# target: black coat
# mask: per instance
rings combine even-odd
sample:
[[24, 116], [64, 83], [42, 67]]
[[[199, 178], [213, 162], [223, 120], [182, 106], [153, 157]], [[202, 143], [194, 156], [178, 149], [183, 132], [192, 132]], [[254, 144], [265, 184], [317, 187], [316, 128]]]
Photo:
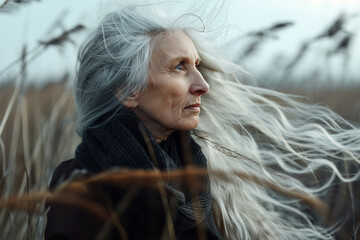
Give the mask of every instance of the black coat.
[[[79, 146], [76, 153], [76, 158], [63, 162], [55, 169], [50, 186], [51, 190], [73, 175], [76, 170], [86, 170], [87, 175], [95, 174], [113, 166], [131, 168], [151, 168], [152, 164], [145, 142], [138, 128], [139, 121], [133, 114], [124, 118], [120, 118], [108, 123], [101, 129], [84, 134], [83, 141]], [[99, 236], [103, 239], [122, 239], [118, 229], [112, 224], [101, 219], [80, 206], [52, 203], [50, 207], [45, 234], [45, 239], [95, 239]], [[137, 191], [127, 207], [117, 218], [129, 239], [161, 239], [167, 228], [164, 207], [158, 193], [148, 189], [143, 188]], [[175, 199], [178, 207], [175, 211], [171, 213], [174, 228], [177, 239], [198, 239], [198, 229], [205, 233], [207, 239], [221, 240], [223, 238], [215, 226], [211, 206], [211, 195], [206, 192], [198, 197], [205, 206], [201, 206], [204, 212], [201, 222], [196, 224], [191, 212], [191, 200], [188, 194], [181, 188], [171, 184], [166, 186], [168, 200]], [[178, 146], [180, 142], [177, 132], [168, 137], [167, 143], [161, 145], [157, 144], [151, 139], [156, 157], [159, 159], [159, 170], [165, 170], [183, 167], [182, 152]], [[127, 195], [127, 191], [118, 187], [101, 185], [101, 186], [89, 185], [90, 191], [89, 199], [112, 212]], [[199, 166], [206, 166], [206, 161], [199, 146], [190, 138], [193, 151], [194, 165]], [[104, 167], [107, 163], [109, 166]]]

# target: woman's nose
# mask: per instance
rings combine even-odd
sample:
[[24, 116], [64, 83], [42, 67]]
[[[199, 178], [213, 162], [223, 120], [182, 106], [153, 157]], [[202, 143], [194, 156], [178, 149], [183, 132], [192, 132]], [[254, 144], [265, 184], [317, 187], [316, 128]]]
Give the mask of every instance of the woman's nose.
[[190, 88], [190, 90], [191, 94], [200, 96], [201, 95], [202, 95], [209, 91], [209, 86], [207, 82], [205, 80], [200, 72], [196, 70], [193, 77], [193, 82]]

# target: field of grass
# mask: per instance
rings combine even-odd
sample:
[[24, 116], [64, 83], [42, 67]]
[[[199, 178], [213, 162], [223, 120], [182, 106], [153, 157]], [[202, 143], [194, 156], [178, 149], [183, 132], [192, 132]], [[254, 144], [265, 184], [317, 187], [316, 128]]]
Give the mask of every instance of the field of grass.
[[[22, 83], [11, 85], [0, 85], [0, 239], [42, 239], [46, 220], [45, 198], [52, 199], [47, 194], [47, 188], [50, 181], [53, 169], [62, 161], [72, 158], [76, 147], [81, 140], [75, 133], [75, 116], [71, 89], [67, 87], [66, 80], [55, 83], [48, 83], [40, 88], [32, 87], [24, 88], [22, 84], [27, 81], [26, 72], [29, 61], [33, 61], [46, 50], [52, 47], [60, 47], [71, 41], [70, 35], [85, 28], [80, 24], [47, 41], [43, 41], [35, 48], [36, 52], [27, 51], [24, 46], [23, 54], [14, 65], [21, 65], [21, 70], [15, 79], [22, 79]], [[311, 103], [326, 105], [346, 119], [356, 124], [360, 123], [360, 82], [358, 86], [348, 88], [328, 87], [305, 90], [298, 88], [281, 89], [282, 92], [306, 96]], [[350, 33], [342, 31], [346, 23], [345, 18], [338, 18], [328, 29], [304, 43], [292, 60], [283, 65], [288, 70], [284, 76], [291, 76], [292, 72], [310, 50], [310, 45], [326, 38], [334, 41], [336, 47], [326, 54], [334, 54], [350, 52], [349, 42], [356, 36]], [[250, 39], [249, 45], [241, 51], [242, 61], [244, 61], [255, 52], [266, 38], [292, 25], [292, 23], [274, 24], [269, 28], [247, 34]], [[331, 211], [328, 215], [328, 222], [333, 222], [341, 216], [344, 210], [349, 208], [349, 195], [345, 193], [348, 187], [343, 184], [334, 190], [329, 196]], [[357, 238], [351, 235], [356, 227], [360, 228], [360, 212], [355, 214], [354, 219], [348, 219], [340, 233], [341, 239], [348, 240]], [[360, 191], [355, 191], [356, 204], [360, 206]], [[13, 205], [9, 204], [10, 196], [22, 196], [22, 198], [13, 201]], [[353, 189], [360, 189], [360, 182], [352, 184]], [[360, 230], [358, 230], [357, 235], [360, 239]], [[5, 1], [4, 6], [11, 1]], [[21, 3], [29, 1], [17, 1]], [[32, 204], [30, 199], [35, 200]], [[80, 186], [69, 186], [75, 188]]]
[[305, 89], [281, 89], [283, 92], [296, 95], [305, 96], [312, 103], [317, 104], [321, 104], [327, 106], [334, 111], [347, 120], [353, 122], [360, 122], [360, 84], [359, 86], [343, 88], [335, 87], [331, 88], [331, 87], [318, 88], [303, 90]]
[[[75, 121], [73, 102], [71, 92], [64, 82], [50, 83], [41, 88], [31, 87], [16, 95], [15, 87], [9, 86], [0, 87], [1, 152], [0, 157], [1, 161], [0, 200], [6, 200], [8, 196], [17, 195], [26, 195], [39, 190], [45, 193], [51, 177], [52, 171], [56, 165], [65, 160], [73, 157], [75, 149], [80, 139], [75, 133], [74, 125]], [[15, 212], [10, 208], [0, 209], [0, 239], [38, 239], [42, 237], [44, 227], [46, 222], [44, 204], [39, 204], [29, 207], [22, 205], [14, 205]], [[360, 97], [358, 93], [360, 88], [350, 89], [328, 89], [304, 91], [288, 90], [284, 92], [308, 96], [312, 102], [316, 103], [320, 102], [329, 106], [350, 121], [360, 122]], [[331, 214], [333, 218], [342, 211], [349, 196], [338, 198], [334, 194]], [[352, 239], [349, 235], [343, 230], [341, 239]], [[337, 193], [341, 195], [346, 189], [340, 188]], [[360, 223], [359, 213], [354, 221]], [[355, 197], [360, 198], [359, 194], [355, 192]], [[360, 187], [356, 182], [353, 187]], [[354, 228], [350, 224], [349, 229]]]
[[[65, 88], [63, 84], [49, 84], [40, 89], [30, 88], [24, 92], [16, 94], [16, 88], [9, 86], [0, 88], [0, 130], [1, 136], [0, 159], [0, 194], [2, 201], [11, 195], [19, 195], [28, 193], [33, 190], [43, 190], [47, 188], [54, 167], [60, 162], [73, 156], [75, 148], [79, 140], [74, 131], [74, 110], [70, 90]], [[45, 221], [43, 214], [37, 215], [32, 215], [26, 211], [12, 212], [4, 209], [0, 211], [0, 239], [25, 239], [25, 235], [30, 239], [39, 239], [43, 229]], [[40, 208], [44, 206], [39, 205]]]

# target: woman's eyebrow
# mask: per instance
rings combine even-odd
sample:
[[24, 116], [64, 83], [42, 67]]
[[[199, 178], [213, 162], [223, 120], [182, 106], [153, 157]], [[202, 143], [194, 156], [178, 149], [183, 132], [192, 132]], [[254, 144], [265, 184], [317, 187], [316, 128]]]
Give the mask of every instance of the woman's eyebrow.
[[[181, 56], [179, 57], [171, 58], [167, 61], [170, 63], [185, 61], [190, 62], [192, 59], [187, 56]], [[199, 57], [198, 56], [195, 60], [195, 63], [199, 63], [201, 62], [201, 58]]]

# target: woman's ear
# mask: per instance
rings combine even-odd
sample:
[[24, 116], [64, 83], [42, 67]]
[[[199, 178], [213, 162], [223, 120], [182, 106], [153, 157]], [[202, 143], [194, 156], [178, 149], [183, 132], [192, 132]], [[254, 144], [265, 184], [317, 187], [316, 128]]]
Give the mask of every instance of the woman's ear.
[[124, 100], [121, 99], [119, 93], [117, 93], [117, 97], [119, 101], [121, 101], [123, 105], [124, 105], [128, 108], [135, 108], [139, 103], [138, 98], [139, 100], [139, 95], [140, 95], [138, 91], [134, 93], [128, 97]]
[[133, 108], [137, 107], [139, 103], [138, 98], [139, 98], [139, 94], [138, 92], [134, 94], [133, 94], [125, 99], [124, 101], [123, 99], [123, 104], [128, 108]]

